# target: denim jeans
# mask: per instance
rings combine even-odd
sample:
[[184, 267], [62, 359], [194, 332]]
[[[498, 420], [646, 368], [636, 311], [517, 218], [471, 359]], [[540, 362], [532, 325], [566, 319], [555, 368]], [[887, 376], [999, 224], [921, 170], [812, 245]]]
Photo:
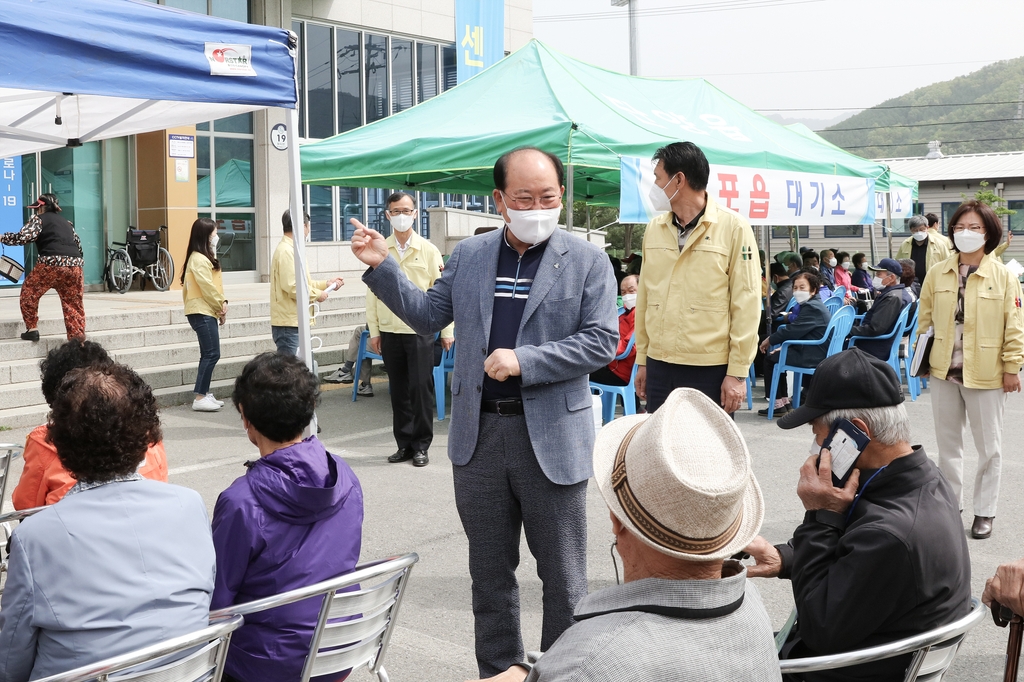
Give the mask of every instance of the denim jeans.
[[277, 352], [292, 355], [297, 355], [299, 339], [298, 327], [278, 326], [272, 326], [272, 336], [277, 348]]
[[202, 314], [191, 314], [186, 316], [198, 338], [200, 349], [200, 359], [194, 392], [199, 395], [206, 395], [209, 391], [211, 381], [214, 369], [220, 358], [218, 319], [214, 317]]

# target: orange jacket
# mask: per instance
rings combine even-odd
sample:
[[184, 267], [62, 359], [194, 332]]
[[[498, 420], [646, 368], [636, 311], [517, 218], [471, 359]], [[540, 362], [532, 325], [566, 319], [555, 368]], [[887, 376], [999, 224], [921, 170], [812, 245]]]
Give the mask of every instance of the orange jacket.
[[[625, 350], [634, 332], [634, 321], [635, 307], [619, 315], [619, 342], [616, 351], [616, 356], [621, 355]], [[629, 381], [636, 358], [635, 344], [629, 355], [621, 360], [613, 360], [608, 366], [609, 370], [623, 381]]]
[[[76, 481], [68, 474], [58, 459], [56, 449], [47, 441], [48, 429], [46, 425], [41, 425], [33, 430], [27, 438], [24, 453], [24, 467], [18, 483], [12, 494], [12, 502], [17, 511], [56, 503], [73, 487]], [[145, 478], [164, 482], [168, 481], [168, 469], [164, 447], [162, 442], [151, 446], [147, 451], [145, 459], [137, 472]]]

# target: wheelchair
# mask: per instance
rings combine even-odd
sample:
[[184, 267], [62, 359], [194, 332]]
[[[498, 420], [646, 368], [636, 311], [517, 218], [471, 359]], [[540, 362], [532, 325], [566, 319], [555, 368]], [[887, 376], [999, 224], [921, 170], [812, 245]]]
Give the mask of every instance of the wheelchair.
[[158, 291], [166, 291], [171, 285], [174, 275], [174, 264], [171, 255], [161, 244], [165, 241], [167, 226], [160, 226], [159, 230], [140, 230], [130, 227], [127, 231], [125, 242], [113, 242], [114, 246], [119, 248], [107, 248], [107, 256], [104, 277], [108, 290], [124, 294], [129, 290], [136, 276], [140, 276], [140, 286], [144, 291], [147, 277]]

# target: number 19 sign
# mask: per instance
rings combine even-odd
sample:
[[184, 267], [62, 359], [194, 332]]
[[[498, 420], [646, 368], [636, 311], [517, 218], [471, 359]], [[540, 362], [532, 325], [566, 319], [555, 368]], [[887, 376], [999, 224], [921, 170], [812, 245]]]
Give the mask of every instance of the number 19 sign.
[[285, 151], [288, 147], [288, 135], [286, 125], [282, 123], [280, 123], [273, 126], [270, 132], [270, 140], [273, 147], [278, 150]]

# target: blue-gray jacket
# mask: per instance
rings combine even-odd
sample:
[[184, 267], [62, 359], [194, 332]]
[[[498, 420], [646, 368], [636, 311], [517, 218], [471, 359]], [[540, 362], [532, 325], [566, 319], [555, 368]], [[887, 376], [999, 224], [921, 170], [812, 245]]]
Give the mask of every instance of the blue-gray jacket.
[[[592, 451], [595, 434], [588, 374], [612, 361], [618, 341], [615, 279], [606, 253], [592, 244], [558, 229], [551, 236], [535, 276], [520, 326], [515, 350], [521, 369], [521, 392], [532, 448], [545, 475], [555, 483], [565, 485], [581, 482], [592, 476]], [[362, 278], [385, 305], [420, 334], [436, 333], [454, 320], [457, 349], [452, 384], [453, 402], [448, 451], [454, 465], [465, 465], [471, 459], [477, 443], [485, 361], [492, 318], [497, 263], [504, 232], [499, 230], [462, 240], [453, 251], [441, 277], [427, 293], [420, 290], [403, 275], [392, 256]]]
[[208, 517], [201, 497], [193, 490], [148, 479], [111, 483], [71, 494], [21, 523], [13, 535], [8, 576], [0, 606], [0, 682], [23, 682], [59, 673], [207, 627], [216, 561]]

